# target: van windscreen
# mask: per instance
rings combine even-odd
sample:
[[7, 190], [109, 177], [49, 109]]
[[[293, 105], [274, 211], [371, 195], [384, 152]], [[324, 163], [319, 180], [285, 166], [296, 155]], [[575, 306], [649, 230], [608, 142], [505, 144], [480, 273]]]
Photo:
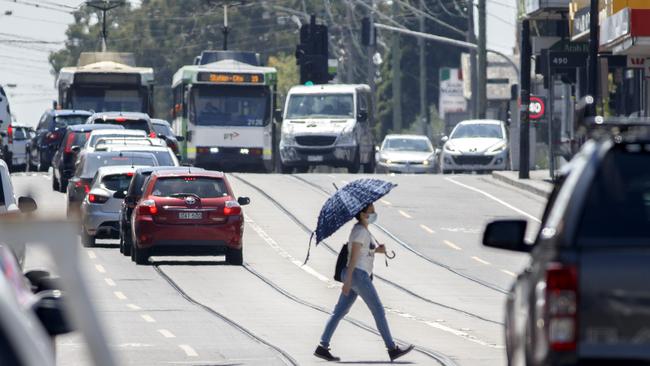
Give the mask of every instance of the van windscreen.
[[286, 119], [315, 118], [354, 118], [353, 107], [353, 94], [292, 94], [289, 98], [286, 115]]

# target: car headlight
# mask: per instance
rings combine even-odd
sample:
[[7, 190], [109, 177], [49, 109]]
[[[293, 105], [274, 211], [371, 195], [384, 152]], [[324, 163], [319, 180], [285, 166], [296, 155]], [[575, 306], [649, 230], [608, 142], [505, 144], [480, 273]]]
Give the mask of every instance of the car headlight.
[[434, 155], [432, 154], [425, 160], [421, 163], [425, 166], [433, 165], [434, 157]]
[[356, 138], [353, 124], [349, 126], [346, 126], [342, 131], [337, 140], [337, 144], [346, 145], [352, 145], [356, 143]]
[[507, 144], [505, 143], [499, 143], [499, 144], [491, 148], [486, 152], [491, 153], [498, 153], [503, 151], [507, 148]]
[[452, 144], [448, 142], [448, 143], [444, 145], [444, 150], [451, 152], [455, 152], [456, 150]]
[[393, 162], [392, 160], [385, 158], [380, 158], [380, 162], [386, 164], [392, 164]]

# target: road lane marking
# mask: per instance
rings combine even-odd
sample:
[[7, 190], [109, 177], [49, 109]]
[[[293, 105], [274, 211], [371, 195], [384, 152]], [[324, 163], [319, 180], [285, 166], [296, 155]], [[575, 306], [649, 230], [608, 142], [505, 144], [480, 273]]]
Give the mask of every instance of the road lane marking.
[[510, 271], [503, 269], [499, 270], [503, 273], [504, 273], [512, 277], [516, 277], [516, 274]]
[[128, 307], [133, 310], [142, 310], [142, 308], [134, 304], [127, 304], [127, 308]]
[[435, 234], [435, 231], [433, 230], [427, 226], [423, 224], [420, 225], [420, 226], [422, 229], [430, 234]]
[[459, 251], [463, 249], [460, 247], [448, 240], [443, 240], [443, 243], [450, 247], [451, 248]]
[[152, 317], [151, 316], [146, 314], [142, 314], [141, 317], [141, 318], [147, 322], [152, 323], [156, 322], [156, 320]]
[[382, 199], [380, 201], [384, 204], [390, 206], [392, 205], [392, 203], [386, 200]]
[[101, 273], [106, 273], [106, 271], [104, 267], [102, 265], [98, 264], [96, 265], [95, 266], [96, 270]]
[[108, 286], [115, 287], [116, 285], [116, 283], [110, 278], [106, 278], [104, 279]]
[[412, 216], [405, 212], [406, 211], [401, 210], [397, 211], [404, 217], [408, 219], [412, 219]]
[[471, 258], [476, 261], [485, 265], [490, 265], [491, 263], [480, 258], [476, 256], [472, 256]]
[[179, 345], [179, 349], [180, 347], [185, 353], [188, 357], [198, 357], [198, 354], [191, 346], [187, 345]]
[[165, 338], [175, 338], [175, 335], [168, 330], [164, 329], [159, 329], [158, 332], [162, 334]]
[[465, 188], [481, 194], [491, 199], [512, 210], [536, 222], [541, 223], [539, 219], [532, 215], [520, 209], [515, 207], [496, 197], [486, 192], [474, 187], [458, 182], [451, 178], [444, 178], [448, 181], [455, 184]]
[[88, 255], [90, 259], [96, 259], [97, 257], [95, 253], [93, 251], [89, 250], [88, 252], [87, 250], [87, 255]]
[[119, 291], [115, 291], [114, 294], [119, 300], [126, 300], [127, 298], [123, 293]]

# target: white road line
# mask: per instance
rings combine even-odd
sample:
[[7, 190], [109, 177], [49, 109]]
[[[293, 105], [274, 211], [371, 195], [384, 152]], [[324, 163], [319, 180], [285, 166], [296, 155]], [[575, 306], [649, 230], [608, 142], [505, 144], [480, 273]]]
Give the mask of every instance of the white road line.
[[162, 334], [165, 338], [175, 338], [175, 335], [168, 330], [164, 329], [159, 329], [158, 332]]
[[462, 248], [448, 240], [443, 240], [443, 243], [450, 247], [451, 248], [459, 251], [463, 249]]
[[503, 269], [499, 270], [503, 273], [508, 275], [512, 277], [516, 277], [516, 274], [510, 271]]
[[435, 234], [435, 231], [433, 230], [427, 226], [423, 224], [420, 225], [420, 226], [422, 229], [430, 234]]
[[106, 273], [106, 271], [104, 267], [102, 265], [98, 264], [96, 265], [95, 266], [96, 270], [101, 273]]
[[142, 313], [141, 318], [147, 322], [152, 323], [156, 322], [156, 320], [154, 318], [147, 314], [143, 314]]
[[412, 219], [412, 216], [405, 212], [406, 211], [401, 210], [397, 211], [404, 217], [408, 219]]
[[482, 264], [486, 265], [490, 265], [491, 263], [480, 258], [476, 256], [472, 256], [471, 258], [476, 261]]
[[127, 308], [128, 307], [133, 310], [142, 310], [142, 308], [134, 304], [127, 304]]
[[119, 300], [126, 300], [127, 298], [123, 293], [119, 291], [115, 291], [114, 294]]
[[384, 204], [390, 206], [392, 205], [392, 203], [386, 200], [382, 199], [380, 201]]
[[96, 259], [97, 257], [95, 253], [91, 250], [89, 250], [88, 252], [87, 250], [87, 255], [88, 255], [90, 259]]
[[198, 357], [198, 353], [191, 347], [188, 345], [179, 345], [179, 349], [180, 348], [185, 352], [188, 357]]
[[115, 287], [116, 285], [116, 283], [110, 278], [106, 278], [104, 279], [108, 286]]
[[470, 190], [474, 191], [483, 195], [491, 199], [512, 210], [536, 222], [541, 223], [541, 221], [536, 217], [520, 209], [515, 207], [496, 197], [486, 192], [474, 187], [461, 183], [450, 178], [444, 178], [448, 181], [455, 184]]

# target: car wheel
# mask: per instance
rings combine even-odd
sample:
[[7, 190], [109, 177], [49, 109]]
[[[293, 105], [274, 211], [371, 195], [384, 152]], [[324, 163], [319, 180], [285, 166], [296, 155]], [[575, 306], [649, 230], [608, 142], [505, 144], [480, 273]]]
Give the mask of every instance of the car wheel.
[[119, 252], [122, 254], [124, 254], [124, 242], [122, 233], [120, 233], [119, 244]]
[[349, 165], [347, 170], [349, 174], [358, 174], [361, 168], [360, 157], [360, 153], [358, 149], [357, 148], [353, 162]]
[[144, 265], [148, 264], [149, 256], [148, 251], [144, 249], [140, 249], [134, 246], [132, 249], [132, 258], [135, 263], [139, 265]]
[[39, 157], [38, 170], [40, 172], [44, 172], [48, 171], [49, 167], [49, 163], [46, 161], [45, 160], [42, 153], [41, 153]]
[[52, 189], [55, 191], [60, 191], [60, 184], [59, 182], [53, 174], [52, 179]]
[[95, 245], [95, 236], [94, 236], [87, 234], [85, 228], [82, 227], [81, 240], [82, 238], [82, 245], [85, 247], [94, 247]]
[[227, 252], [226, 253], [226, 262], [231, 265], [236, 265], [240, 266], [243, 265], [243, 249], [234, 249], [228, 248]]
[[123, 234], [120, 239], [120, 252], [125, 256], [130, 256], [132, 251], [132, 246], [131, 242], [132, 242], [130, 235], [126, 234]]

